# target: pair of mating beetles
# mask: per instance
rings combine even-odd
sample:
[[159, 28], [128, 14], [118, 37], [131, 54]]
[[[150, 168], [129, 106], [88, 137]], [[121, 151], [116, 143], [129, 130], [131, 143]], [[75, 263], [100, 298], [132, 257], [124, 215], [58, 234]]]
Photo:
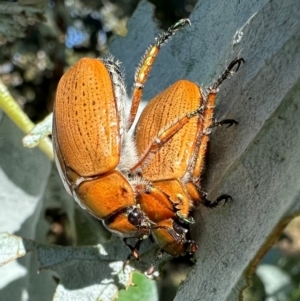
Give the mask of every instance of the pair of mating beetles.
[[231, 62], [220, 78], [203, 93], [200, 87], [194, 83], [186, 80], [180, 80], [152, 99], [143, 111], [132, 136], [129, 131], [136, 117], [137, 110], [143, 93], [143, 88], [156, 57], [162, 45], [178, 30], [190, 23], [188, 19], [182, 19], [157, 38], [154, 44], [149, 47], [136, 72], [130, 113], [126, 115], [125, 106], [127, 97], [123, 75], [119, 68], [119, 64], [110, 59], [105, 60], [85, 58], [76, 63], [61, 79], [58, 86], [54, 109], [53, 132], [53, 140], [56, 163], [65, 188], [83, 208], [102, 221], [106, 228], [113, 233], [125, 239], [131, 237], [137, 238], [137, 246], [130, 246], [133, 255], [138, 258], [138, 247], [141, 241], [151, 235], [158, 245], [160, 249], [176, 257], [187, 253], [193, 254], [199, 246], [195, 242], [187, 238], [188, 226], [194, 222], [191, 216], [191, 209], [200, 202], [209, 207], [214, 207], [222, 200], [231, 198], [224, 194], [211, 204], [201, 191], [199, 181], [203, 166], [211, 128], [221, 124], [233, 124], [235, 120], [227, 120], [217, 123], [213, 121], [214, 108], [218, 87], [233, 71], [234, 66], [238, 69], [243, 59], [237, 58]]

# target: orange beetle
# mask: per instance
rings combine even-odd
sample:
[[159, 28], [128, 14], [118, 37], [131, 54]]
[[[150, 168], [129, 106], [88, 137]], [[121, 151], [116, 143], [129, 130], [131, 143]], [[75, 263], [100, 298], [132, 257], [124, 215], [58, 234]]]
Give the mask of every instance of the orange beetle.
[[[113, 232], [123, 237], [139, 237], [150, 235], [147, 218], [141, 220], [143, 224], [134, 226], [129, 220], [134, 218], [134, 214], [141, 213], [136, 207], [133, 188], [128, 181], [122, 171], [128, 169], [127, 165], [133, 162], [125, 162], [123, 145], [127, 143], [126, 147], [130, 147], [131, 141], [125, 136], [126, 124], [124, 117], [124, 102], [127, 98], [122, 77], [117, 65], [113, 61], [84, 58], [72, 67], [61, 79], [58, 86], [54, 109], [53, 126], [53, 132], [54, 150], [57, 166], [66, 189], [82, 207], [86, 209], [97, 218], [104, 220], [104, 224]], [[133, 154], [130, 158], [135, 159]]]
[[139, 161], [137, 156], [133, 139], [129, 134], [129, 130], [135, 118], [142, 94], [143, 88], [152, 65], [162, 45], [178, 30], [190, 22], [184, 18], [171, 27], [157, 39], [155, 43], [147, 51], [136, 74], [130, 115], [126, 116], [124, 111], [125, 103], [127, 98], [123, 75], [120, 71], [119, 66], [112, 58], [105, 60], [86, 58], [82, 59], [69, 69], [61, 79], [58, 85], [53, 117], [53, 138], [55, 161], [66, 190], [72, 195], [79, 204], [97, 218], [101, 219], [106, 227], [112, 232], [124, 238], [131, 237], [136, 237], [140, 239], [148, 237], [155, 222], [151, 221], [140, 209], [136, 201], [135, 195], [146, 192], [147, 182], [140, 176], [131, 171], [132, 166], [139, 165]]
[[[137, 128], [135, 140], [128, 132], [134, 121], [148, 75], [161, 46], [179, 29], [190, 22], [186, 18], [172, 26], [157, 39], [155, 44], [148, 49], [136, 73], [130, 113], [127, 117], [124, 111], [127, 96], [124, 83], [124, 78], [117, 63], [112, 60], [82, 59], [69, 70], [59, 82], [53, 116], [53, 136], [55, 159], [60, 175], [66, 189], [80, 205], [96, 217], [102, 220], [107, 229], [123, 238], [134, 237], [140, 239], [135, 247], [130, 247], [135, 257], [138, 257], [137, 247], [141, 240], [152, 234], [160, 249], [174, 256], [195, 252], [198, 247], [196, 243], [186, 238], [187, 231], [185, 224], [194, 223], [190, 216], [192, 201], [198, 202], [201, 198], [197, 181], [201, 172], [209, 131], [212, 124], [213, 107], [217, 88], [230, 73], [236, 63], [240, 64], [241, 58], [234, 61], [215, 84], [209, 90], [208, 96], [204, 98], [199, 87], [187, 81], [179, 81], [153, 99], [143, 112]], [[204, 204], [210, 205], [203, 199]]]
[[214, 202], [210, 202], [200, 190], [199, 180], [203, 167], [209, 135], [212, 127], [225, 124], [231, 125], [237, 122], [228, 119], [217, 123], [213, 121], [214, 106], [218, 87], [232, 72], [233, 67], [237, 65], [237, 69], [244, 60], [236, 57], [219, 79], [208, 89], [207, 94], [202, 93], [200, 87], [194, 83], [186, 80], [180, 80], [172, 85], [149, 102], [143, 111], [136, 127], [136, 144], [139, 157], [146, 159], [139, 162], [132, 170], [139, 169], [145, 180], [149, 181], [148, 193], [138, 195], [137, 199], [141, 209], [155, 224], [152, 230], [152, 235], [161, 248], [174, 256], [182, 255], [187, 252], [194, 253], [198, 247], [196, 243], [176, 234], [186, 232], [184, 224], [194, 223], [189, 215], [194, 204], [201, 202], [208, 207], [216, 207], [221, 200], [227, 200], [231, 197], [223, 194]]

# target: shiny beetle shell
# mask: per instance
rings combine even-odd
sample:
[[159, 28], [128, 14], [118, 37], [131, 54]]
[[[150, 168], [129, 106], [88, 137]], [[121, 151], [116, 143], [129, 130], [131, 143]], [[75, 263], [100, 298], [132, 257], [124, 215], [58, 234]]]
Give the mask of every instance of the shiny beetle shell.
[[114, 169], [118, 165], [120, 157], [120, 142], [119, 117], [117, 111], [117, 106], [114, 94], [113, 85], [108, 71], [105, 65], [99, 60], [86, 58], [81, 60], [75, 65], [61, 78], [57, 91], [55, 106], [55, 132], [59, 129], [57, 140], [62, 155], [69, 168], [70, 168], [82, 177], [90, 177], [108, 172]]
[[62, 179], [67, 190], [79, 203], [83, 207], [96, 217], [103, 220], [106, 227], [122, 237], [139, 236], [149, 235], [149, 229], [138, 228], [128, 221], [128, 215], [135, 207], [134, 190], [124, 175], [116, 169], [120, 162], [123, 137], [122, 134], [125, 123], [122, 108], [126, 94], [121, 74], [118, 70], [118, 66], [111, 61], [103, 61], [96, 59], [84, 58], [75, 64], [61, 79], [58, 86], [54, 109], [53, 136], [56, 163]]
[[[136, 143], [139, 156], [144, 153], [149, 145], [158, 134], [182, 117], [198, 108], [202, 102], [202, 97], [200, 89], [196, 84], [186, 80], [180, 80], [152, 99], [143, 111], [136, 128]], [[186, 173], [192, 164], [197, 138], [197, 123], [201, 121], [200, 117], [193, 118], [181, 129], [156, 153], [143, 170], [143, 174], [144, 178], [150, 181], [154, 181], [178, 178], [182, 178]]]

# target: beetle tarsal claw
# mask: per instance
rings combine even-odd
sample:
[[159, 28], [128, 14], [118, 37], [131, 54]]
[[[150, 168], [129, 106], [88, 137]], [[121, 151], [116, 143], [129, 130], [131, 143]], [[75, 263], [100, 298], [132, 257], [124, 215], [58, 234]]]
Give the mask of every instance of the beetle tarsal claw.
[[[243, 58], [237, 57], [232, 61], [231, 62], [223, 73], [219, 78], [211, 87], [212, 87], [211, 90], [216, 89], [222, 84], [224, 80], [228, 79], [228, 77], [238, 71], [241, 64], [241, 63], [245, 63], [245, 61]], [[233, 69], [236, 64], [237, 66], [237, 67], [235, 71]]]
[[171, 31], [176, 31], [180, 29], [184, 26], [187, 25], [191, 25], [191, 23], [189, 19], [183, 19], [179, 20], [176, 24], [172, 25], [169, 29]]
[[227, 194], [223, 194], [218, 197], [215, 201], [211, 201], [207, 199], [207, 194], [202, 194], [202, 204], [207, 207], [209, 208], [213, 208], [218, 207], [221, 202], [224, 201], [224, 205], [228, 202], [232, 200], [232, 198], [231, 196]]

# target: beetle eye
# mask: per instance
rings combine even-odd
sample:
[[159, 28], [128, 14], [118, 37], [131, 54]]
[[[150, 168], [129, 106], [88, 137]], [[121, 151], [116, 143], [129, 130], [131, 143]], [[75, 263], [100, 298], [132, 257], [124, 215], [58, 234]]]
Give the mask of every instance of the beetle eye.
[[173, 222], [173, 228], [176, 233], [180, 235], [183, 235], [181, 234], [187, 233], [188, 230], [182, 227], [182, 226], [175, 222]]
[[137, 208], [133, 209], [129, 214], [128, 217], [128, 221], [133, 225], [137, 227], [141, 226], [141, 224], [144, 218], [144, 217], [143, 213], [138, 209]]

